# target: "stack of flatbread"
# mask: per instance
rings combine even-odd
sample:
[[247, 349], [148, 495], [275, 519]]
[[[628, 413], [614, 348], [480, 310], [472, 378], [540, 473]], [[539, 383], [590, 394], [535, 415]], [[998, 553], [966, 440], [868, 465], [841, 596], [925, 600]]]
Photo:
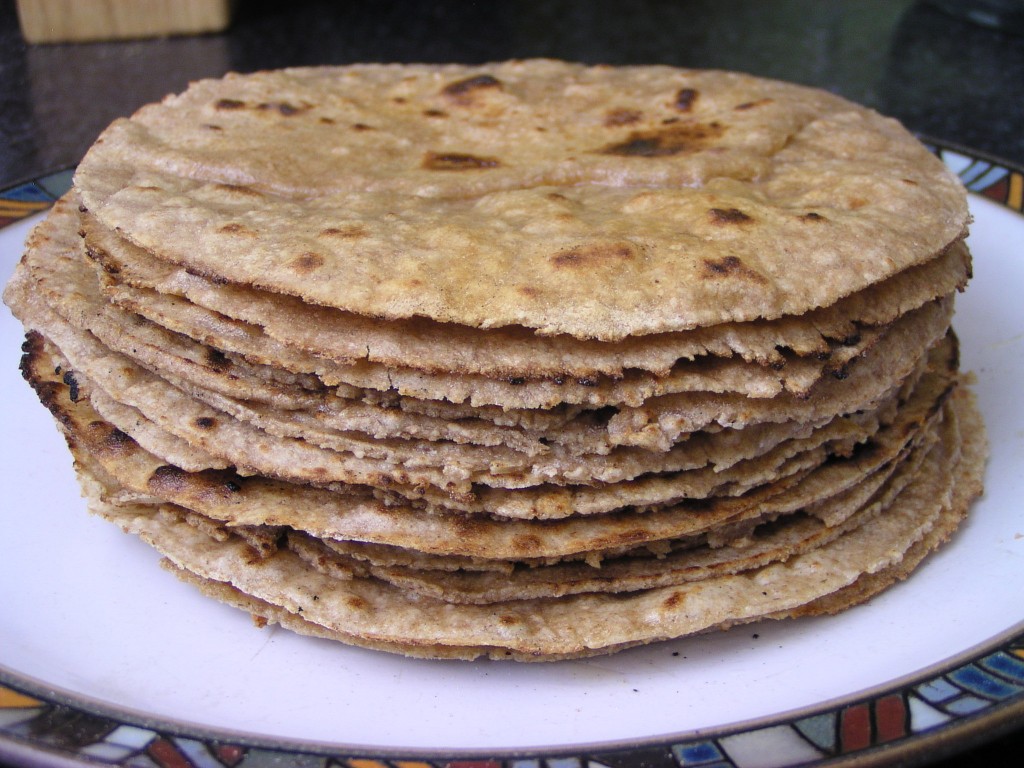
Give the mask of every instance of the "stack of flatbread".
[[91, 509], [158, 548], [172, 570], [210, 595], [299, 632], [418, 657], [550, 659], [584, 656], [757, 620], [837, 612], [901, 579], [954, 530], [980, 489], [985, 446], [980, 418], [959, 380], [952, 297], [970, 277], [965, 193], [955, 178], [898, 124], [826, 92], [731, 73], [525, 61], [477, 67], [376, 65], [285, 70], [204, 81], [109, 127], [80, 164], [73, 189], [33, 234], [5, 299], [29, 330], [22, 370], [67, 437]]

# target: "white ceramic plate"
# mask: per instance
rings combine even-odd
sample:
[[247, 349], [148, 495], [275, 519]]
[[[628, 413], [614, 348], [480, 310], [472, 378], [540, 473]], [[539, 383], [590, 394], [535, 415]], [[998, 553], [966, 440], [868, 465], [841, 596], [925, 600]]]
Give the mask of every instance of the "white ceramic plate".
[[[1024, 480], [1024, 411], [1018, 399], [1024, 374], [1024, 234], [1020, 171], [946, 149], [942, 156], [975, 189], [1003, 198], [1003, 205], [973, 194], [975, 278], [959, 302], [955, 326], [962, 339], [963, 367], [976, 373], [978, 394], [993, 446], [985, 495], [955, 539], [908, 580], [867, 604], [837, 617], [762, 624], [588, 660], [538, 665], [417, 661], [296, 636], [277, 628], [257, 629], [244, 614], [208, 600], [158, 567], [155, 552], [85, 513], [61, 437], [17, 371], [21, 329], [5, 310], [0, 322], [0, 471], [4, 544], [0, 552], [0, 755], [42, 762], [90, 759], [125, 765], [258, 765], [271, 758], [321, 765], [336, 757], [353, 768], [367, 768], [367, 761], [425, 761], [437, 766], [471, 758], [531, 766], [542, 760], [574, 767], [590, 761], [615, 766], [769, 766], [903, 754], [939, 740], [975, 738], [1024, 712]], [[66, 182], [66, 174], [0, 194], [0, 212], [16, 213]], [[0, 279], [9, 276], [32, 219], [0, 229]]]

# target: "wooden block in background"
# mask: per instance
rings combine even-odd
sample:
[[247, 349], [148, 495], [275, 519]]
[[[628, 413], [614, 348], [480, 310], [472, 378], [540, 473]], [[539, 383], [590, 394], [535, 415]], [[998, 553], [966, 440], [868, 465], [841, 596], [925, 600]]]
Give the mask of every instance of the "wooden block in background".
[[232, 0], [16, 0], [23, 37], [30, 43], [75, 42], [154, 37], [220, 31], [227, 27], [230, 20]]

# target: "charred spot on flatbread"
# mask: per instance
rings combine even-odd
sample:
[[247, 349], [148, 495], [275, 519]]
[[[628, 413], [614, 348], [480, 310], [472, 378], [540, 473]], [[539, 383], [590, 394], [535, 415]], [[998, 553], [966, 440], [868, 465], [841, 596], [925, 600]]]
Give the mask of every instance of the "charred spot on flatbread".
[[467, 153], [447, 152], [437, 152], [429, 151], [423, 156], [422, 167], [429, 170], [440, 171], [465, 171], [490, 169], [499, 167], [501, 163], [496, 157], [480, 156]]
[[681, 88], [676, 93], [673, 102], [673, 107], [677, 110], [683, 112], [687, 112], [691, 111], [698, 98], [699, 94], [697, 90], [693, 88]]
[[606, 242], [601, 241], [579, 245], [559, 252], [551, 256], [551, 263], [557, 268], [584, 269], [589, 269], [611, 264], [620, 264], [636, 258], [636, 245], [623, 241], [616, 241]]
[[697, 152], [710, 146], [726, 132], [725, 127], [716, 120], [706, 124], [694, 122], [674, 123], [659, 129], [631, 132], [624, 140], [607, 145], [597, 150], [599, 154], [627, 157], [657, 158]]
[[492, 90], [499, 91], [503, 89], [503, 83], [491, 74], [480, 74], [449, 83], [441, 89], [441, 94], [449, 99], [452, 103], [462, 106], [468, 106], [473, 104], [477, 96]]

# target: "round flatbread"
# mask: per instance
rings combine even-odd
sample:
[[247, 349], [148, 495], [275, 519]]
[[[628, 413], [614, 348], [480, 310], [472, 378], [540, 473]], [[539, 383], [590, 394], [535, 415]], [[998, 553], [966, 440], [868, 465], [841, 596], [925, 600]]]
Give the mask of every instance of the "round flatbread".
[[539, 332], [605, 340], [807, 312], [932, 258], [964, 233], [969, 216], [959, 180], [897, 123], [826, 92], [738, 74], [657, 67], [594, 67], [539, 60], [479, 66], [364, 66], [283, 70], [204, 81], [112, 125], [88, 152], [74, 180], [85, 206], [102, 225], [161, 258], [203, 275], [299, 297], [310, 303], [386, 319], [421, 318], [473, 327], [523, 326]]

